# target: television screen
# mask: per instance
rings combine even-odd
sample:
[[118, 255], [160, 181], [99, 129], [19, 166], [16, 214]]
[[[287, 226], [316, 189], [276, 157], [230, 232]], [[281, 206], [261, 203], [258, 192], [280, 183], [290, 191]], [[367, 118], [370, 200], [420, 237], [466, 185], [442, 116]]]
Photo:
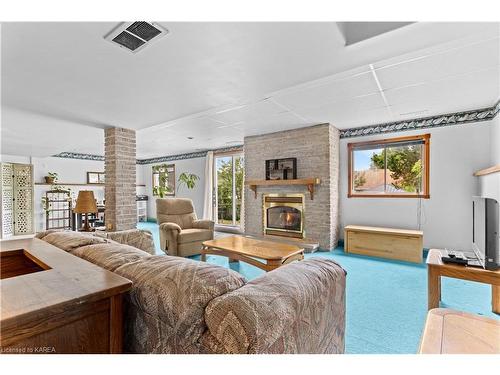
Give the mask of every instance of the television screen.
[[480, 197], [474, 197], [472, 209], [473, 209], [473, 244], [472, 244], [474, 252], [478, 259], [482, 267], [484, 267], [485, 252], [486, 236], [486, 226], [485, 203], [485, 199]]
[[479, 197], [473, 197], [473, 249], [481, 267], [488, 269], [498, 269], [500, 260], [499, 251], [499, 210], [498, 203], [495, 199]]

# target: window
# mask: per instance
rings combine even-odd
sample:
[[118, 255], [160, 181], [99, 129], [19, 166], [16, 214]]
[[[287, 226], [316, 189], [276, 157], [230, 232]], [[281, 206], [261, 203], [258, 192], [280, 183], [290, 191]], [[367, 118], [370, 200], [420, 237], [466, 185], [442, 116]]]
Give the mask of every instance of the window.
[[152, 167], [152, 179], [153, 195], [161, 197], [168, 196], [175, 196], [175, 164], [166, 165], [168, 164], [163, 164], [161, 165], [157, 165]]
[[224, 153], [215, 156], [214, 169], [215, 200], [214, 198], [215, 210], [215, 216], [216, 224], [221, 225], [237, 227], [241, 227], [241, 223], [244, 171], [244, 159], [242, 153], [232, 154]]
[[429, 166], [430, 144], [430, 134], [422, 135], [348, 144], [348, 164], [349, 178], [348, 197], [406, 197], [429, 198]]

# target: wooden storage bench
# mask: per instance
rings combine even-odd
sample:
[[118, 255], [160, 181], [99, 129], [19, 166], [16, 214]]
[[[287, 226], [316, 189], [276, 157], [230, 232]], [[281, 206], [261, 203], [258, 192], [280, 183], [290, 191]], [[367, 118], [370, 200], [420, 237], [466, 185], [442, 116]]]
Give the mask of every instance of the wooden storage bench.
[[344, 249], [346, 253], [351, 253], [406, 261], [420, 263], [423, 261], [423, 231], [363, 226], [349, 225], [344, 228], [345, 233], [344, 240]]

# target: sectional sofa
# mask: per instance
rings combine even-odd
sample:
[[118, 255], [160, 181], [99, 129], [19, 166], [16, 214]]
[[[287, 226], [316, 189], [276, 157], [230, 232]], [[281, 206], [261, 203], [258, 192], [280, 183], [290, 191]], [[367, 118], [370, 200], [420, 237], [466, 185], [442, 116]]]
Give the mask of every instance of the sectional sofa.
[[190, 259], [165, 255], [154, 255], [122, 242], [142, 243], [130, 232], [126, 235], [114, 235], [115, 240], [77, 232], [40, 232], [37, 237], [57, 247], [126, 278], [133, 282], [133, 287], [125, 298], [125, 328], [124, 349], [130, 353], [344, 353], [346, 272], [336, 262], [327, 259], [315, 258], [289, 264], [248, 282], [238, 273], [230, 269]]

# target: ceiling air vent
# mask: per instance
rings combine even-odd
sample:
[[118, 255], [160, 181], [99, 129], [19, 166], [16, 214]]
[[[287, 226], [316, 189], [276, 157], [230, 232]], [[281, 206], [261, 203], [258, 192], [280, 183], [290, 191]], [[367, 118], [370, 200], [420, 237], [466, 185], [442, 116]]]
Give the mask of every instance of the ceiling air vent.
[[134, 22], [122, 22], [103, 38], [114, 44], [133, 53], [136, 53], [156, 41], [169, 32], [166, 28], [164, 28], [157, 23], [142, 21], [138, 21]]

